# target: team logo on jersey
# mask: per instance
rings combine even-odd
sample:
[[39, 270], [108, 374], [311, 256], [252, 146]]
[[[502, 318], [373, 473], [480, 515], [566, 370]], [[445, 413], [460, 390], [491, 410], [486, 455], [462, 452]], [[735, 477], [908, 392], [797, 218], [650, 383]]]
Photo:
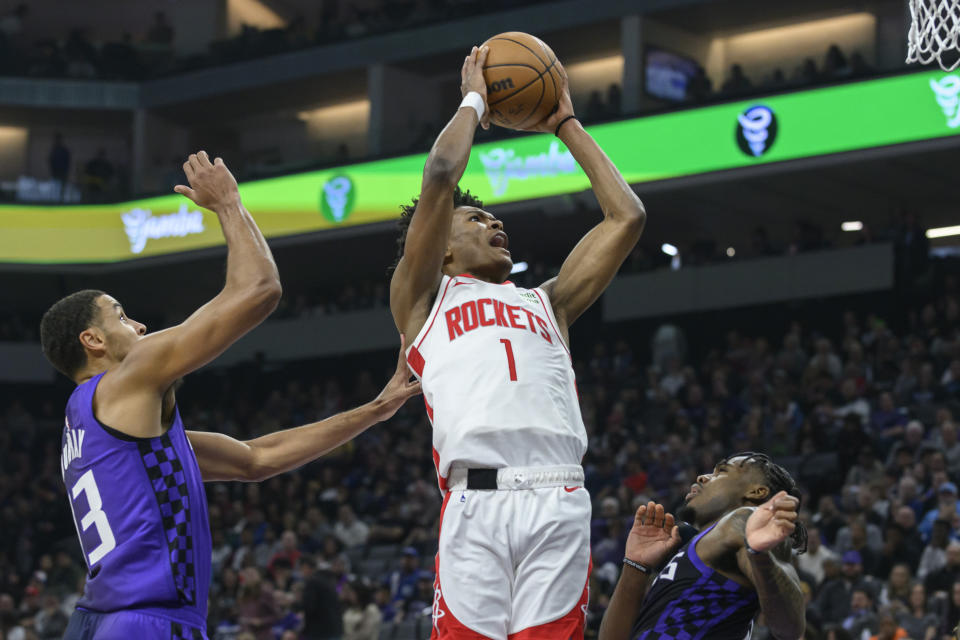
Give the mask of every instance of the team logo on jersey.
[[321, 189], [320, 198], [321, 211], [325, 218], [336, 224], [343, 223], [353, 210], [356, 200], [356, 190], [354, 182], [347, 176], [342, 174], [333, 177], [326, 182]]
[[777, 135], [778, 126], [777, 119], [772, 109], [764, 105], [756, 105], [750, 107], [744, 112], [738, 116], [738, 125], [736, 131], [736, 136], [739, 147], [746, 154], [753, 157], [759, 157], [767, 153], [774, 143]]
[[438, 629], [439, 620], [446, 614], [441, 607], [442, 601], [442, 595], [438, 580], [435, 589], [435, 595], [432, 610], [432, 617], [433, 627], [439, 635], [439, 627]]
[[937, 101], [947, 119], [947, 127], [954, 128], [960, 127], [960, 75], [954, 74], [945, 76], [939, 80], [930, 79], [929, 83], [930, 87], [934, 93]]

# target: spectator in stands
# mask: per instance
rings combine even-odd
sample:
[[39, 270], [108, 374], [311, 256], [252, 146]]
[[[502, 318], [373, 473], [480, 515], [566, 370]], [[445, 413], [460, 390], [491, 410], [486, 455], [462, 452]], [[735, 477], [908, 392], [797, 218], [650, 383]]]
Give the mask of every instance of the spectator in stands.
[[343, 640], [378, 640], [383, 617], [379, 608], [374, 604], [370, 587], [356, 579], [345, 587], [343, 594], [345, 609], [343, 616]]
[[808, 544], [806, 553], [797, 556], [797, 563], [799, 569], [813, 576], [814, 582], [811, 586], [816, 588], [823, 582], [825, 573], [823, 563], [828, 560], [836, 560], [838, 556], [825, 545], [822, 542], [819, 528], [813, 526], [808, 529]]
[[835, 44], [829, 47], [825, 57], [823, 72], [824, 76], [833, 79], [843, 78], [848, 76], [853, 72], [848, 64], [845, 56], [838, 46]]
[[341, 543], [347, 548], [365, 545], [369, 532], [369, 526], [357, 518], [352, 508], [348, 505], [342, 505], [339, 509], [337, 522], [334, 528], [334, 534]]
[[732, 96], [745, 93], [751, 89], [752, 85], [749, 79], [744, 73], [741, 64], [733, 64], [730, 69], [730, 74], [724, 83], [721, 90], [724, 95]]
[[877, 626], [876, 633], [870, 636], [870, 640], [908, 640], [908, 632], [900, 626], [894, 613], [889, 610], [885, 609], [880, 611], [877, 617]]
[[859, 416], [862, 424], [868, 424], [870, 417], [870, 406], [868, 401], [863, 398], [861, 390], [858, 387], [856, 380], [848, 378], [841, 383], [840, 391], [843, 404], [834, 410], [834, 414], [838, 419], [838, 423], [841, 423], [843, 418], [850, 414], [855, 414]]
[[941, 592], [948, 593], [955, 582], [960, 582], [960, 542], [952, 541], [948, 545], [946, 551], [946, 562], [943, 567], [935, 571], [928, 573], [924, 581], [924, 585], [927, 591], [931, 593]]
[[[821, 588], [817, 601], [824, 622], [837, 624], [844, 623], [851, 614], [852, 594], [857, 591], [873, 593], [873, 581], [863, 576], [863, 566], [861, 554], [856, 551], [847, 551], [842, 558], [842, 573], [837, 577], [827, 580]], [[857, 604], [863, 604], [863, 600], [859, 599]], [[872, 595], [869, 603], [872, 608]]]
[[933, 522], [932, 531], [929, 544], [925, 547], [918, 566], [917, 577], [922, 580], [946, 566], [946, 551], [950, 538], [951, 523], [943, 520], [937, 520]]
[[879, 605], [885, 607], [907, 607], [912, 584], [911, 579], [911, 571], [909, 566], [901, 563], [894, 566], [889, 573], [889, 577], [880, 592], [878, 599]]
[[929, 540], [933, 529], [934, 522], [938, 520], [949, 522], [951, 527], [955, 515], [960, 515], [960, 502], [958, 498], [956, 485], [951, 482], [944, 482], [937, 488], [936, 497], [936, 505], [927, 512], [917, 528], [925, 540]]
[[877, 629], [878, 621], [874, 607], [873, 597], [868, 589], [857, 587], [851, 591], [848, 614], [842, 622], [842, 627], [849, 632], [852, 637], [859, 638], [866, 632], [874, 633]]
[[289, 567], [293, 568], [297, 567], [301, 554], [297, 546], [297, 536], [293, 531], [287, 530], [282, 533], [280, 541], [280, 548], [272, 556], [268, 562], [267, 569], [272, 572], [277, 561], [282, 559], [287, 561]]
[[390, 593], [392, 601], [409, 601], [415, 596], [417, 579], [419, 575], [419, 553], [415, 547], [409, 546], [402, 550], [401, 566], [390, 575], [389, 580]]
[[897, 617], [898, 622], [905, 630], [910, 638], [929, 638], [931, 632], [936, 632], [938, 621], [937, 616], [928, 609], [927, 592], [923, 584], [918, 582], [912, 585], [906, 609], [901, 610]]
[[873, 446], [872, 444], [866, 444], [861, 447], [856, 463], [849, 470], [847, 474], [845, 484], [848, 485], [874, 485], [884, 483], [885, 471], [883, 464], [876, 458]]
[[242, 581], [239, 591], [238, 602], [239, 620], [244, 630], [251, 632], [256, 640], [272, 640], [272, 626], [280, 617], [271, 583], [263, 580], [259, 569], [255, 567], [248, 567], [241, 572]]
[[840, 513], [832, 496], [828, 495], [824, 495], [820, 499], [817, 512], [813, 517], [813, 522], [824, 537], [825, 542], [832, 548], [835, 544], [837, 533], [842, 527], [846, 526], [845, 520]]
[[[876, 575], [881, 576], [889, 575], [898, 564], [905, 563], [912, 574], [912, 568], [917, 566], [922, 550], [922, 543], [915, 546], [908, 546], [902, 527], [891, 519], [884, 527], [883, 544], [879, 551], [875, 567]], [[881, 605], [889, 604], [881, 600]]]
[[62, 638], [66, 630], [68, 619], [68, 615], [60, 608], [60, 601], [58, 597], [54, 595], [46, 595], [43, 599], [43, 607], [37, 614], [34, 620], [34, 624], [38, 637], [43, 640]]
[[882, 449], [885, 455], [890, 449], [894, 441], [900, 438], [904, 435], [908, 418], [905, 411], [896, 407], [893, 394], [887, 391], [880, 394], [877, 409], [872, 412], [870, 418], [871, 432], [874, 438], [878, 438]]
[[406, 611], [407, 616], [427, 615], [431, 614], [434, 601], [434, 574], [429, 571], [421, 571], [418, 577], [416, 594], [408, 604]]

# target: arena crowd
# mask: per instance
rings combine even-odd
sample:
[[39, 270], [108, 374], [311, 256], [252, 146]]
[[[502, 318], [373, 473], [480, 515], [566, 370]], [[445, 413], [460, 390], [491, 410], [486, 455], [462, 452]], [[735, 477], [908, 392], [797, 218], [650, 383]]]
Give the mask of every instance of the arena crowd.
[[[749, 311], [711, 315], [712, 326], [675, 324], [611, 326], [572, 334], [580, 400], [591, 443], [584, 465], [595, 508], [592, 523], [594, 564], [587, 636], [594, 636], [618, 575], [625, 539], [636, 507], [651, 498], [674, 510], [696, 476], [733, 451], [763, 451], [788, 468], [806, 491], [801, 515], [810, 530], [810, 551], [795, 558], [808, 600], [808, 638], [948, 638], [960, 619], [960, 438], [960, 287], [948, 276], [933, 299], [909, 306], [889, 302], [891, 294], [790, 307], [760, 327]], [[422, 405], [412, 400], [396, 417], [305, 469], [260, 484], [208, 484], [214, 570], [209, 622], [210, 637], [225, 640], [320, 638], [366, 639], [427, 637], [432, 623], [433, 568], [440, 499], [430, 453], [431, 432]], [[7, 386], [0, 396], [0, 633], [10, 640], [60, 637], [82, 586], [85, 572], [60, 477], [59, 454], [65, 384], [55, 390]], [[381, 353], [336, 362], [252, 363], [193, 375], [179, 394], [185, 425], [246, 438], [319, 419], [372, 398], [389, 375], [395, 354]], [[591, 344], [577, 337], [600, 336]]]

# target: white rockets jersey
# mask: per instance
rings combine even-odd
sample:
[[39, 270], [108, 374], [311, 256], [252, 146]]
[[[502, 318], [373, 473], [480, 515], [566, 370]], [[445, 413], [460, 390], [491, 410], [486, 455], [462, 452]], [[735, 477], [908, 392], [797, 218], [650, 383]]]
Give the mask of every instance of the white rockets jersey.
[[570, 353], [559, 334], [550, 301], [543, 289], [520, 289], [512, 283], [491, 284], [468, 275], [446, 276], [442, 278], [435, 303], [420, 333], [407, 351], [407, 363], [422, 383], [424, 399], [433, 428], [434, 457], [442, 489], [451, 466], [484, 468], [579, 465], [587, 447], [587, 436], [580, 412]]

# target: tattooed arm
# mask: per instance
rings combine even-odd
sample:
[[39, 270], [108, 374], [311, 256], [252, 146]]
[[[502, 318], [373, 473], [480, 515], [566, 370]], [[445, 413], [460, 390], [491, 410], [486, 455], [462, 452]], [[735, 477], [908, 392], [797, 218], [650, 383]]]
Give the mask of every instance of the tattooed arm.
[[[728, 538], [736, 549], [736, 562], [741, 573], [756, 588], [760, 606], [772, 636], [778, 640], [797, 640], [805, 634], [805, 609], [803, 596], [796, 571], [790, 563], [790, 549], [788, 539], [795, 527], [799, 501], [782, 491], [760, 507], [739, 509], [728, 518], [724, 528]], [[751, 554], [746, 545], [756, 552]]]

